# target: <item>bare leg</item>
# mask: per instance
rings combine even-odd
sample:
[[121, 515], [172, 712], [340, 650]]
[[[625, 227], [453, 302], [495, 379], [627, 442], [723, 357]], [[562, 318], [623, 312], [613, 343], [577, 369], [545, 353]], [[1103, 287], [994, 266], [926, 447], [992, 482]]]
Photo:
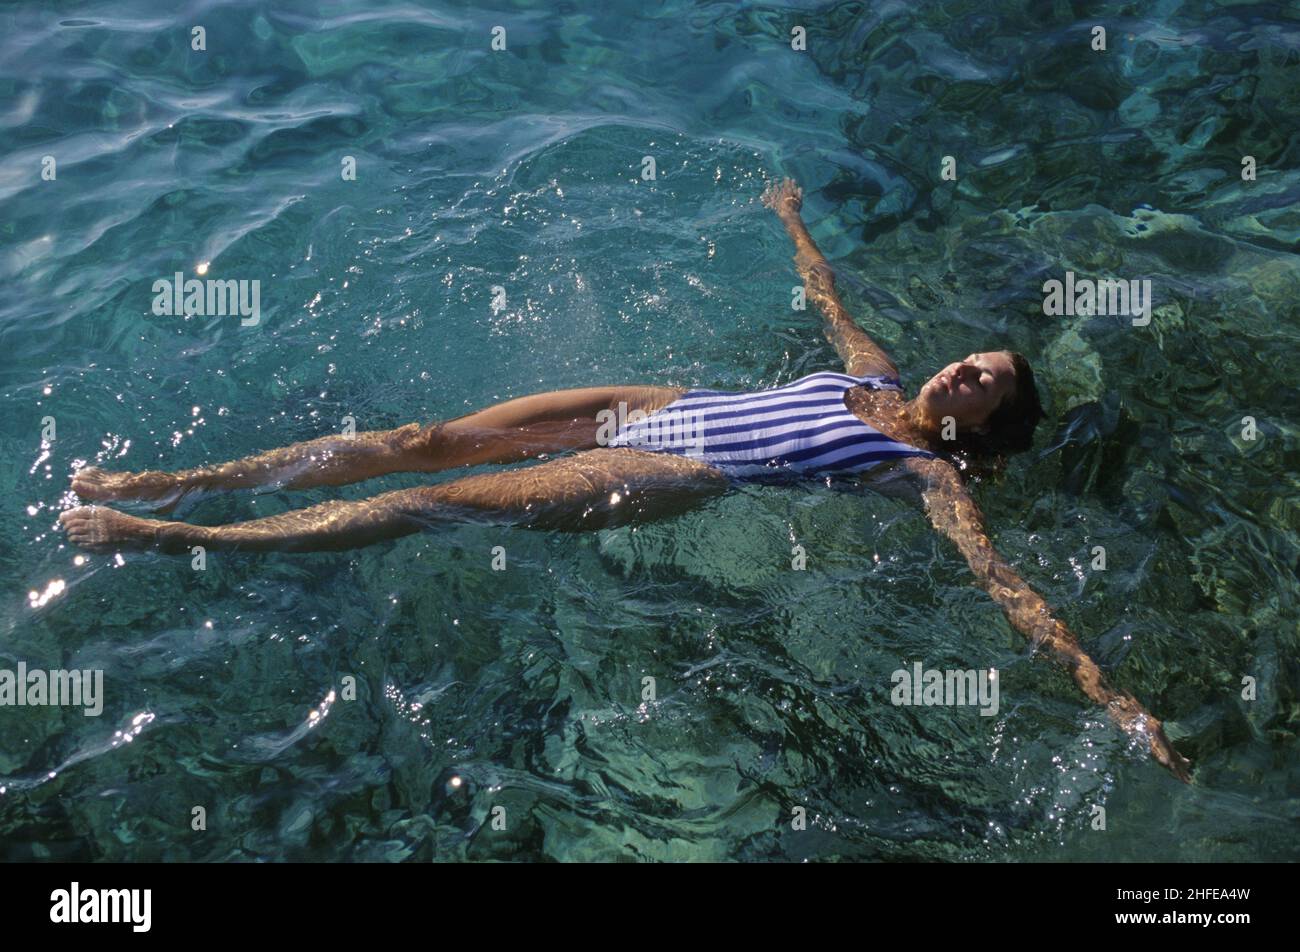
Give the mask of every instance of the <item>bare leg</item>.
[[156, 547], [166, 552], [186, 552], [193, 546], [254, 551], [321, 551], [349, 549], [404, 535], [441, 523], [479, 519], [528, 527], [580, 531], [662, 518], [684, 511], [728, 489], [729, 481], [715, 467], [676, 455], [622, 448], [603, 448], [517, 470], [476, 475], [439, 485], [391, 492], [357, 502], [330, 502], [272, 517], [217, 527], [144, 519], [101, 507], [80, 507], [59, 516], [73, 544], [98, 551]]
[[641, 386], [609, 386], [556, 391], [514, 399], [459, 418], [422, 427], [414, 423], [394, 430], [361, 432], [352, 436], [330, 435], [231, 462], [176, 472], [111, 473], [91, 466], [73, 476], [72, 489], [84, 499], [98, 501], [133, 499], [157, 501], [169, 507], [189, 492], [273, 487], [293, 489], [346, 484], [399, 471], [434, 472], [458, 466], [513, 462], [549, 453], [596, 447], [601, 422], [596, 415], [604, 410], [617, 412], [620, 403], [626, 404], [627, 413], [637, 409], [652, 413], [685, 392], [680, 388]]

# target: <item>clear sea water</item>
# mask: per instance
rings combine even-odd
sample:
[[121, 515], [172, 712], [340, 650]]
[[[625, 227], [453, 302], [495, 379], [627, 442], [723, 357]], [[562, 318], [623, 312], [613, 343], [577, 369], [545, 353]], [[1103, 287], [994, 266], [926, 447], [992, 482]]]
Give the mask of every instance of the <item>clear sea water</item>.
[[[1272, 3], [845, 2], [781, 7], [730, 3], [297, 3], [5, 3], [0, 17], [0, 667], [103, 669], [106, 707], [98, 719], [71, 708], [0, 708], [0, 857], [116, 860], [1263, 860], [1299, 855], [1296, 351], [1300, 330], [1300, 9]], [[334, 432], [441, 419], [536, 390], [618, 382], [750, 389], [838, 366], [812, 314], [791, 311], [791, 248], [758, 197], [765, 179], [786, 173], [806, 186], [805, 213], [851, 307], [896, 356], [908, 387], [975, 349], [1015, 347], [1035, 364], [1051, 411], [1033, 452], [975, 491], [999, 548], [1051, 602], [1118, 683], [1144, 699], [1195, 765], [1196, 784], [1184, 787], [1130, 746], [1059, 668], [1034, 656], [908, 500], [826, 486], [754, 487], [669, 522], [575, 536], [466, 525], [345, 554], [212, 556], [202, 573], [184, 559], [146, 555], [77, 557], [53, 528], [77, 466], [174, 470]], [[1113, 316], [1044, 316], [1042, 282], [1065, 274], [1151, 279], [1157, 308], [1147, 328]], [[262, 319], [154, 316], [152, 282], [205, 264], [210, 278], [260, 280]], [[890, 673], [913, 664], [1002, 672], [1000, 712], [892, 706]], [[401, 474], [344, 489], [204, 498], [180, 514], [208, 524], [265, 516], [333, 497], [358, 498], [430, 478]], [[942, 156], [956, 157], [958, 181], [940, 180]], [[1094, 24], [1107, 27], [1107, 51], [1089, 48]], [[790, 50], [793, 26], [807, 28], [807, 51]], [[1091, 569], [1093, 546], [1107, 548], [1107, 571]], [[1256, 158], [1257, 180], [1241, 180], [1242, 156]]]

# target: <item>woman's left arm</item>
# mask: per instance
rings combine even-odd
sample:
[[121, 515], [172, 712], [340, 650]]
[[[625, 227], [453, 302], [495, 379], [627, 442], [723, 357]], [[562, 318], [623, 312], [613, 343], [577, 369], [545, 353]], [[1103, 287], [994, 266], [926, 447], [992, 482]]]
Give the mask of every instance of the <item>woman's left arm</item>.
[[841, 301], [835, 287], [835, 275], [828, 262], [813, 240], [801, 218], [802, 189], [789, 178], [769, 185], [762, 195], [763, 203], [774, 210], [784, 225], [796, 248], [795, 264], [799, 274], [804, 281], [807, 294], [825, 318], [824, 333], [843, 361], [848, 374], [857, 376], [878, 375], [897, 378], [899, 371], [886, 351], [858, 325]]
[[933, 459], [907, 459], [904, 464], [920, 477], [926, 512], [935, 528], [952, 540], [966, 560], [979, 583], [1002, 608], [1009, 621], [1036, 646], [1045, 645], [1054, 657], [1068, 668], [1078, 686], [1094, 702], [1105, 707], [1115, 722], [1129, 734], [1142, 738], [1155, 758], [1183, 782], [1190, 781], [1189, 762], [1174, 750], [1163, 730], [1161, 721], [1151, 715], [1133, 695], [1113, 688], [1092, 658], [1082, 650], [1075, 635], [1053, 615], [1049, 606], [1007, 563], [993, 547], [984, 530], [982, 515], [951, 464]]

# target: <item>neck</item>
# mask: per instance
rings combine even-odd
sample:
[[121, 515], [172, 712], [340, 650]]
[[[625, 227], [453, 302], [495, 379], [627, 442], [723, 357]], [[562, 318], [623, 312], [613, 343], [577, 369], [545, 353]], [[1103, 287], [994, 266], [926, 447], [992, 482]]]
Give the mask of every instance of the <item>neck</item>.
[[942, 421], [932, 416], [919, 401], [919, 397], [906, 402], [898, 411], [899, 421], [911, 429], [933, 440], [939, 436], [942, 425]]

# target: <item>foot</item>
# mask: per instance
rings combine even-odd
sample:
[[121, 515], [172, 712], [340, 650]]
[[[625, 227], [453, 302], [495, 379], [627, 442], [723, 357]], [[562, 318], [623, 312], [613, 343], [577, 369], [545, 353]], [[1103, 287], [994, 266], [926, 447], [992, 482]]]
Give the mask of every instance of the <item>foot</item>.
[[107, 471], [96, 467], [87, 467], [78, 471], [72, 478], [72, 489], [82, 499], [98, 502], [124, 500], [141, 500], [161, 503], [157, 509], [171, 509], [179, 500], [184, 490], [175, 474], [152, 471], [136, 473]]
[[61, 513], [59, 520], [67, 533], [69, 541], [75, 545], [96, 552], [113, 551], [123, 549], [143, 549], [154, 545], [156, 531], [161, 524], [157, 521], [144, 519], [99, 506], [77, 507]]
[[770, 208], [780, 216], [799, 213], [802, 203], [802, 189], [791, 178], [785, 178], [780, 183], [770, 183], [762, 194], [763, 204]]

